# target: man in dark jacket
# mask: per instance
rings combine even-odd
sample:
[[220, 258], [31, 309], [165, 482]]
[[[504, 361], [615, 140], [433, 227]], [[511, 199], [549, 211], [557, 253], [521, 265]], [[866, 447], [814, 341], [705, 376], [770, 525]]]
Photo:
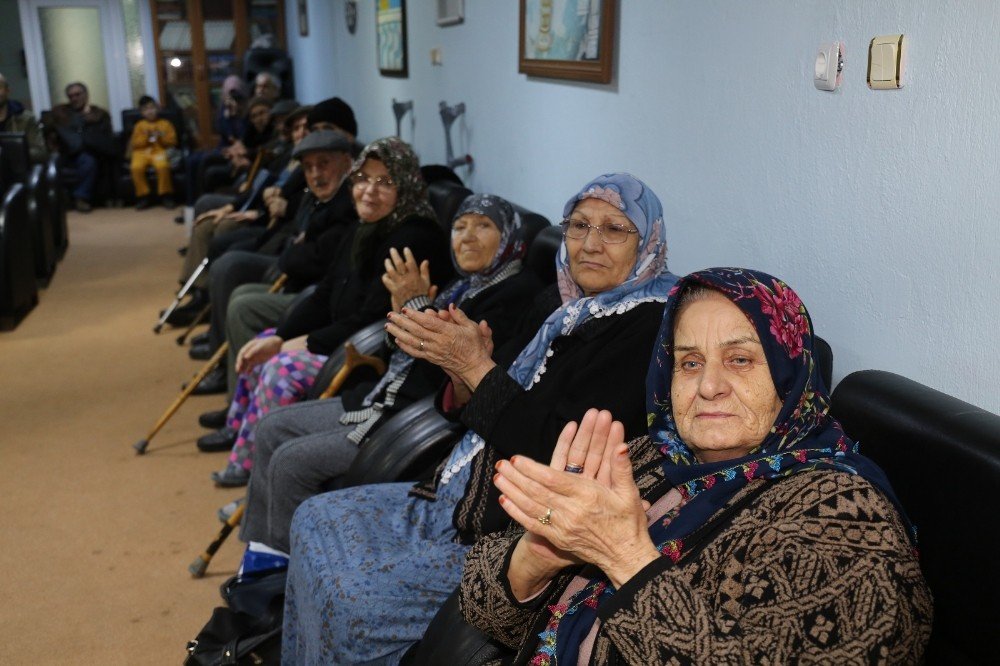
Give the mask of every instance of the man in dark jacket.
[[52, 110], [52, 119], [55, 132], [55, 147], [63, 156], [63, 164], [75, 168], [77, 175], [77, 184], [72, 193], [77, 211], [90, 213], [95, 184], [101, 168], [101, 162], [113, 157], [116, 151], [110, 116], [107, 111], [89, 102], [89, 95], [86, 85], [81, 82], [69, 83], [65, 90], [69, 103], [56, 106]]
[[34, 116], [20, 102], [9, 99], [10, 88], [6, 78], [0, 73], [0, 132], [18, 132], [25, 133], [27, 137], [30, 155], [30, 160], [34, 163], [41, 163], [46, 161], [48, 154], [38, 128], [38, 123]]

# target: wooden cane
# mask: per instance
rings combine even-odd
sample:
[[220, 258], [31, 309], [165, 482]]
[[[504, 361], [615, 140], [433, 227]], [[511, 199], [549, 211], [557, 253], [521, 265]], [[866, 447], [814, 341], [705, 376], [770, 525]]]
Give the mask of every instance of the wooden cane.
[[[229, 348], [228, 342], [224, 342], [187, 385], [159, 419], [145, 438], [136, 442], [133, 446], [138, 455], [143, 455], [146, 451], [150, 441], [160, 430], [193, 392], [197, 386], [219, 363], [227, 353]], [[268, 293], [275, 293], [280, 290], [287, 280], [287, 276], [283, 274], [273, 283]]]
[[183, 346], [189, 336], [197, 326], [201, 324], [209, 313], [212, 304], [208, 304], [198, 313], [192, 322], [187, 328], [176, 340], [177, 345]]
[[353, 370], [359, 367], [366, 365], [373, 367], [380, 376], [386, 372], [386, 365], [382, 359], [374, 356], [360, 354], [351, 342], [346, 342], [345, 347], [345, 360], [343, 364], [334, 376], [327, 387], [321, 394], [318, 399], [326, 399], [332, 397], [338, 393]]
[[228, 537], [232, 531], [241, 521], [245, 511], [246, 504], [244, 503], [239, 505], [220, 530], [217, 536], [202, 554], [201, 554], [189, 565], [188, 569], [193, 578], [200, 578], [204, 576], [208, 566], [215, 554]]

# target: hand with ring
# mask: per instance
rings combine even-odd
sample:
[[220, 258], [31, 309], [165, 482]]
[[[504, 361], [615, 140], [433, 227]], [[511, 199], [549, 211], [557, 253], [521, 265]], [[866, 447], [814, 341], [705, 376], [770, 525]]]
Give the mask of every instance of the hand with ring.
[[[515, 547], [507, 575], [517, 599], [525, 599], [536, 593], [564, 568], [575, 563], [587, 562], [598, 566], [617, 588], [659, 555], [648, 535], [645, 511], [648, 505], [642, 501], [633, 479], [622, 423], [613, 421], [608, 411], [589, 410], [578, 426], [569, 423], [560, 436], [550, 465], [543, 465], [520, 455], [498, 463], [494, 483], [501, 492], [501, 506], [526, 532]], [[581, 473], [572, 473], [565, 470], [568, 464], [584, 467]]]
[[491, 359], [492, 345], [487, 322], [473, 322], [458, 308], [450, 303], [445, 317], [431, 311], [421, 312], [404, 307], [400, 313], [390, 312], [385, 329], [394, 339], [401, 350], [413, 357], [427, 360], [439, 366], [465, 384], [470, 391], [474, 391], [482, 377], [496, 365]]
[[390, 293], [393, 310], [399, 312], [404, 304], [414, 297], [425, 296], [432, 300], [437, 296], [438, 288], [430, 282], [429, 263], [426, 259], [418, 265], [414, 255], [409, 247], [404, 247], [402, 255], [394, 248], [390, 248], [390, 256], [384, 260], [385, 272], [382, 277], [383, 284]]

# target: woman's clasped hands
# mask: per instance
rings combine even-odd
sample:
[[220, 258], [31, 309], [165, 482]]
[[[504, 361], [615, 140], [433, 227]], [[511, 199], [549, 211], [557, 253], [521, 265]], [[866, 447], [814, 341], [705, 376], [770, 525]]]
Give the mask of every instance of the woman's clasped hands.
[[617, 589], [645, 566], [660, 556], [648, 535], [647, 503], [642, 500], [633, 478], [622, 423], [613, 420], [610, 412], [590, 409], [578, 425], [572, 421], [562, 430], [549, 465], [544, 465], [521, 455], [497, 463], [494, 483], [501, 493], [500, 502], [504, 510], [527, 531], [515, 547], [508, 574], [512, 592], [518, 599], [525, 600], [536, 594], [563, 569], [571, 565], [589, 563], [601, 569]]

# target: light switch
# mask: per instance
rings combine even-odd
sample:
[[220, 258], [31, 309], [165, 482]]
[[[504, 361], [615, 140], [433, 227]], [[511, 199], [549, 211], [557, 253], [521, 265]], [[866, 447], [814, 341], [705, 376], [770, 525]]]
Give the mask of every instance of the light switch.
[[894, 89], [901, 88], [904, 82], [903, 77], [905, 67], [906, 51], [906, 40], [904, 34], [880, 36], [873, 38], [869, 46], [868, 84], [871, 89]]
[[442, 47], [433, 47], [430, 51], [431, 62], [432, 66], [439, 66], [443, 64]]
[[839, 41], [821, 44], [816, 56], [814, 74], [814, 84], [817, 89], [828, 91], [834, 91], [841, 84], [841, 73], [843, 62], [843, 45]]

